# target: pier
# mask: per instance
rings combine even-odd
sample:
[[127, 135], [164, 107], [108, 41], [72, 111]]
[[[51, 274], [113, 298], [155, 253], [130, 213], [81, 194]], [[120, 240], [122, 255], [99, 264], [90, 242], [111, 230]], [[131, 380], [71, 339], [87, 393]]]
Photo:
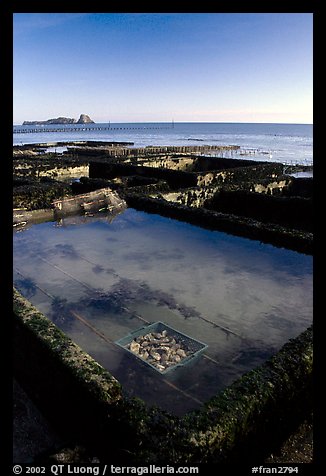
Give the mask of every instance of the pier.
[[25, 128], [13, 129], [13, 134], [34, 133], [48, 133], [55, 132], [53, 133], [66, 132], [72, 132], [95, 131], [132, 130], [149, 130], [172, 129], [174, 126], [172, 122], [172, 125], [162, 126], [153, 126], [145, 127], [147, 126], [137, 127], [132, 127], [126, 126], [120, 127], [102, 126], [68, 127], [55, 127], [51, 128], [45, 127]]

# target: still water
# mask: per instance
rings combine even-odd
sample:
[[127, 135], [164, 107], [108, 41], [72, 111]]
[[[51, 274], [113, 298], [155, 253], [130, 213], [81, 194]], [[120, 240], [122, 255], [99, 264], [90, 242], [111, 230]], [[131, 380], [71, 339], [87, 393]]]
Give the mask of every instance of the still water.
[[[262, 363], [286, 342], [307, 328], [312, 323], [312, 257], [302, 254], [219, 232], [206, 230], [186, 223], [129, 208], [113, 219], [105, 215], [90, 217], [70, 217], [57, 222], [41, 223], [14, 234], [14, 283], [18, 290], [78, 344], [114, 375], [122, 383], [126, 394], [141, 397], [150, 405], [154, 404], [179, 415], [198, 407], [245, 372]], [[174, 328], [209, 345], [204, 354], [190, 364], [162, 376], [113, 342], [142, 326], [161, 320]]]

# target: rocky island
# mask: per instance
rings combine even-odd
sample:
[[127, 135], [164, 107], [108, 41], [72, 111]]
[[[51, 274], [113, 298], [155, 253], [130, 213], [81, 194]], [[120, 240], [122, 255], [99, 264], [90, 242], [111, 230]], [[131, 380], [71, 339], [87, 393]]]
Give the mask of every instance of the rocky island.
[[77, 124], [78, 124], [95, 123], [89, 116], [85, 114], [81, 114], [78, 121], [77, 120]]
[[24, 121], [22, 125], [41, 125], [62, 124], [84, 124], [95, 123], [89, 116], [85, 114], [81, 114], [78, 120], [74, 119], [75, 118], [60, 117], [43, 121]]

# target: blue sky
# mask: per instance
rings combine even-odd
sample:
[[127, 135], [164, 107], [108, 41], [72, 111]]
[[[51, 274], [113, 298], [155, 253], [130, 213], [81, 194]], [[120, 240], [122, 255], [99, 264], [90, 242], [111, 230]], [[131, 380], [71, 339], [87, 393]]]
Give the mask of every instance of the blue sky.
[[313, 47], [313, 15], [309, 13], [159, 13], [15, 13], [14, 18], [14, 38], [13, 43], [14, 65], [14, 124], [19, 124], [26, 120], [41, 120], [61, 116], [78, 118], [81, 113], [88, 114], [96, 122], [162, 122], [174, 120], [178, 122], [249, 122], [312, 123], [313, 107], [312, 65]]

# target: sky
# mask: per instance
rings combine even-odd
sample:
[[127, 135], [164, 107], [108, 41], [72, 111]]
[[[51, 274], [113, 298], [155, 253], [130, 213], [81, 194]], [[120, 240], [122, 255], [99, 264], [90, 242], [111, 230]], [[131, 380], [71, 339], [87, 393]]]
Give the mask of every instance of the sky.
[[61, 116], [79, 119], [80, 114], [87, 114], [96, 122], [224, 122], [313, 123], [313, 13], [47, 13], [14, 13], [13, 18], [13, 123], [20, 124], [26, 120], [44, 120]]

